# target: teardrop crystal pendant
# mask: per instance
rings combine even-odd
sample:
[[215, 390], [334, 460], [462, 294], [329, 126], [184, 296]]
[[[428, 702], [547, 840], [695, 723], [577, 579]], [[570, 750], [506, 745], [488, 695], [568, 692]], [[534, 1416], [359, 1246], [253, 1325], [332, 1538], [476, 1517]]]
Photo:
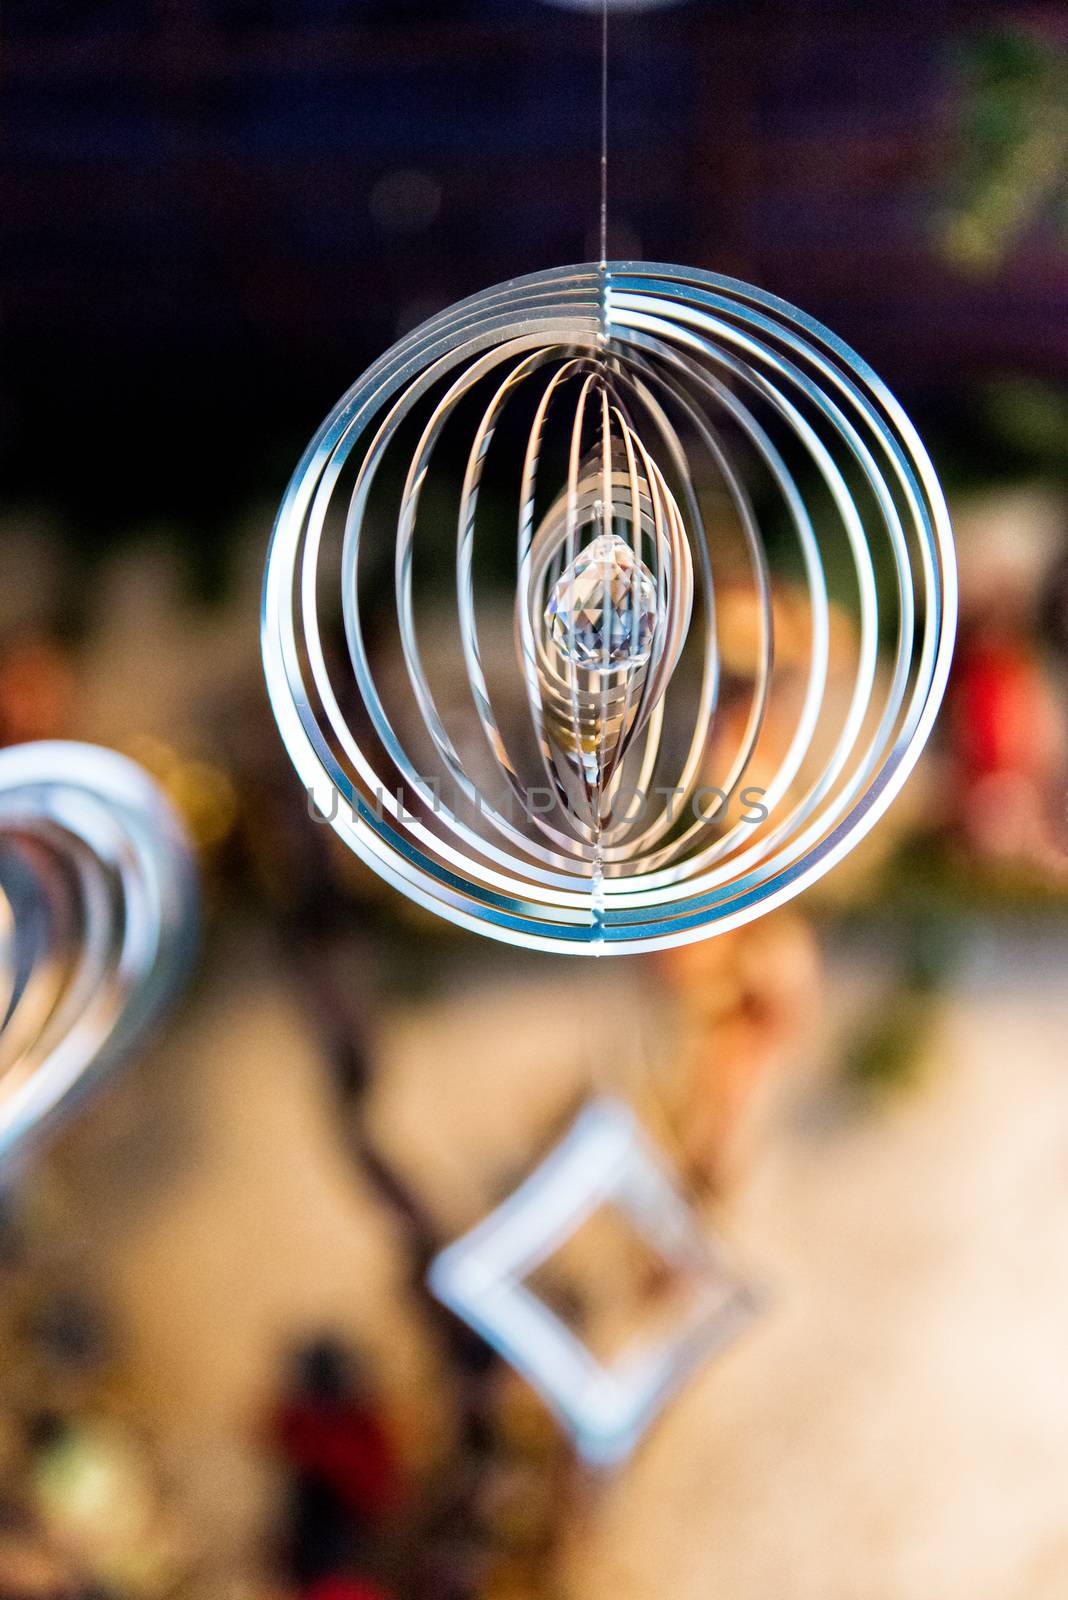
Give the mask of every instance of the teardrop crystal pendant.
[[570, 664], [597, 673], [640, 667], [649, 661], [657, 613], [656, 589], [650, 570], [624, 539], [617, 534], [601, 534], [577, 555], [555, 586], [544, 616], [551, 641]]

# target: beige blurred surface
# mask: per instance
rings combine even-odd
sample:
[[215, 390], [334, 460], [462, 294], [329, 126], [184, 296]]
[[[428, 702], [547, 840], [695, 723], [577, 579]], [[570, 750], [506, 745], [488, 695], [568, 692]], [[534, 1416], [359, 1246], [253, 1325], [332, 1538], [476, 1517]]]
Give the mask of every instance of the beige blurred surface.
[[1068, 1083], [1063, 1044], [1068, 1016], [1062, 958], [1011, 945], [980, 950], [947, 1004], [925, 1086], [873, 1116], [859, 1118], [815, 1092], [783, 1120], [770, 1149], [735, 1201], [733, 1232], [773, 1283], [778, 1304], [748, 1341], [693, 1385], [624, 1476], [604, 1490], [574, 1551], [574, 1591], [585, 1599], [730, 1596], [732, 1600], [916, 1600], [966, 1594], [976, 1600], [1050, 1600], [1063, 1595], [1068, 1569], [1068, 1367]]
[[[569, 1595], [586, 1600], [921, 1600], [967, 1594], [970, 1600], [1060, 1600], [1068, 1570], [1068, 1100], [1066, 951], [1005, 936], [977, 944], [947, 999], [920, 1086], [865, 1111], [829, 1087], [836, 1029], [816, 1068], [784, 1091], [720, 1222], [774, 1298], [765, 1320], [675, 1403], [626, 1470], [592, 1489], [569, 1549]], [[308, 1032], [278, 983], [271, 953], [253, 936], [234, 936], [199, 997], [193, 1017], [79, 1130], [70, 1158], [86, 1163], [85, 1236], [124, 1307], [130, 1381], [175, 1458], [206, 1463], [192, 1490], [205, 1543], [224, 1564], [251, 1547], [270, 1501], [255, 1429], [288, 1339], [326, 1324], [365, 1344], [411, 1446], [425, 1455], [439, 1431], [434, 1358], [401, 1275], [393, 1226], [348, 1165]], [[374, 1110], [379, 1132], [449, 1225], [462, 1226], [549, 1138], [598, 1037], [625, 1067], [650, 1031], [650, 990], [628, 962], [571, 969], [531, 957], [385, 1019], [385, 1078]], [[875, 952], [831, 963], [834, 1024], [880, 1002]]]

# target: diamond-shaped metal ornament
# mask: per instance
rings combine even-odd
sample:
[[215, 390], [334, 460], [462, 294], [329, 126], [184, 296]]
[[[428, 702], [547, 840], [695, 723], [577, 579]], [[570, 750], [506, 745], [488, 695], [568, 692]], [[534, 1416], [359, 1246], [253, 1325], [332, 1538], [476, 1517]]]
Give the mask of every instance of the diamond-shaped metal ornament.
[[[661, 1158], [625, 1102], [602, 1096], [586, 1107], [561, 1142], [508, 1199], [466, 1235], [436, 1256], [427, 1279], [434, 1295], [470, 1325], [540, 1392], [587, 1462], [605, 1467], [625, 1459], [668, 1399], [702, 1362], [734, 1338], [758, 1309], [757, 1297], [735, 1274], [720, 1243], [712, 1237], [677, 1190]], [[619, 1212], [667, 1270], [685, 1279], [691, 1291], [686, 1309], [656, 1335], [635, 1334], [607, 1364], [531, 1288], [529, 1279], [604, 1206]]]

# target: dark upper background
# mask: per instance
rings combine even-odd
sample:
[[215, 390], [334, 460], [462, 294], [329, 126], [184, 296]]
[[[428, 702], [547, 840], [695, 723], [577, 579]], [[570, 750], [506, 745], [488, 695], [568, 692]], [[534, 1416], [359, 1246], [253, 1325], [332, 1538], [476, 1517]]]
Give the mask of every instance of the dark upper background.
[[[47, 509], [86, 550], [161, 520], [210, 549], [250, 497], [279, 492], [307, 435], [356, 373], [401, 330], [446, 302], [513, 274], [591, 257], [596, 251], [599, 17], [533, 0], [457, 0], [451, 4], [342, 0], [10, 0], [3, 37], [1, 501]], [[1010, 445], [985, 433], [984, 386], [1011, 376], [1045, 384], [1068, 376], [1068, 257], [1055, 212], [1057, 181], [1041, 181], [1042, 147], [1016, 158], [1039, 201], [999, 259], [964, 267], [939, 243], [942, 212], [968, 180], [972, 136], [990, 110], [973, 105], [976, 56], [1004, 34], [1066, 45], [1064, 8], [1051, 4], [693, 2], [612, 19], [610, 252], [708, 266], [750, 278], [809, 309], [861, 350], [917, 411], [949, 462], [981, 467]]]

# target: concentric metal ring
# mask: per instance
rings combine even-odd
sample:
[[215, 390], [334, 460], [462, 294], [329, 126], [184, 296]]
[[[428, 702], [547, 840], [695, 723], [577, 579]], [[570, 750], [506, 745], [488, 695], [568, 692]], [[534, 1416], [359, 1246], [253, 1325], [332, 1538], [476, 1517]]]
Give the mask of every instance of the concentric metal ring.
[[92, 1079], [126, 1053], [158, 1014], [185, 973], [191, 957], [197, 917], [196, 875], [190, 845], [174, 812], [148, 774], [115, 751], [80, 743], [45, 741], [0, 750], [0, 980], [4, 985], [0, 1031], [0, 1159], [6, 1159]]
[[[946, 506], [930, 462], [907, 416], [871, 370], [832, 333], [788, 304], [739, 281], [672, 266], [614, 263], [546, 272], [490, 289], [436, 316], [384, 354], [333, 410], [299, 464], [276, 521], [264, 584], [263, 651], [269, 693], [282, 736], [307, 791], [355, 853], [404, 894], [459, 925], [530, 948], [600, 954], [684, 943], [741, 924], [791, 897], [828, 870], [870, 829], [901, 787], [929, 734], [948, 675], [956, 613], [955, 568]], [[604, 601], [582, 615], [605, 659], [569, 652], [565, 633], [538, 634], [544, 600], [581, 565], [584, 526], [632, 548], [615, 573], [605, 564]], [[720, 597], [744, 593], [753, 658], [744, 671], [720, 652]], [[651, 658], [609, 653], [609, 577], [619, 612], [611, 638], [636, 639], [639, 588], [655, 618]], [[776, 599], [799, 593], [805, 645], [784, 651], [776, 633]], [[503, 592], [511, 592], [516, 646], [491, 650], [484, 618], [501, 614]], [[452, 621], [442, 624], [440, 600], [452, 593]]]

